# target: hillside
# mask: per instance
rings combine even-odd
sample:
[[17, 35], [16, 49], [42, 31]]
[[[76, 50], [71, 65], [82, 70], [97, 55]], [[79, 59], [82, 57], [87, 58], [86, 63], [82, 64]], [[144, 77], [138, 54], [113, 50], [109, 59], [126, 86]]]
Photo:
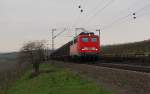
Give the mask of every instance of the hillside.
[[103, 46], [102, 48], [102, 52], [108, 54], [114, 54], [112, 53], [117, 54], [128, 54], [132, 53], [130, 54], [135, 53], [135, 54], [144, 53], [150, 53], [150, 40], [145, 40], [145, 41], [130, 43], [123, 44], [111, 45]]
[[10, 53], [0, 53], [0, 61], [5, 60], [15, 60], [17, 58], [17, 54], [19, 53], [16, 52], [12, 52]]

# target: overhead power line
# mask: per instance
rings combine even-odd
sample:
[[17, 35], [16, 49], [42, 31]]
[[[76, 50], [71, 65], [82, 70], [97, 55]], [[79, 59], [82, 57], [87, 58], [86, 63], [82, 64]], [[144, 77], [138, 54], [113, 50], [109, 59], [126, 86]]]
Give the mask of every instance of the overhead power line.
[[107, 0], [102, 0], [96, 4], [98, 5], [92, 9], [89, 13], [90, 13], [98, 9], [99, 9], [99, 8], [103, 3], [103, 2]]
[[150, 14], [150, 11], [147, 12], [137, 16], [138, 18], [141, 17], [145, 16], [149, 14]]
[[[119, 22], [123, 21], [123, 20], [127, 21], [125, 19], [131, 16], [132, 18], [132, 15], [134, 19], [137, 18], [136, 15], [138, 13], [146, 9], [145, 8], [149, 7], [148, 6], [150, 7], [150, 4], [148, 4], [138, 10], [132, 13], [130, 13], [127, 15], [120, 18], [119, 18], [111, 23], [103, 27], [102, 30], [107, 29], [111, 27]], [[142, 15], [141, 14], [141, 16], [142, 16]]]
[[[91, 9], [89, 12], [86, 12], [83, 17], [86, 18], [86, 16], [89, 17], [89, 20], [91, 16], [93, 16], [93, 14], [98, 11], [96, 11], [98, 9], [99, 10], [99, 7], [101, 7], [104, 4], [104, 1], [109, 1], [109, 0], [100, 0], [100, 2], [97, 3], [97, 6]], [[86, 0], [87, 1], [87, 0]], [[99, 0], [98, 1], [99, 1]], [[88, 10], [87, 11], [88, 11]], [[83, 22], [84, 23], [84, 22]]]
[[102, 30], [107, 29], [111, 27], [117, 23], [122, 21], [126, 19], [127, 18], [133, 14], [129, 14], [125, 16], [124, 16], [120, 18], [119, 18], [111, 23], [103, 27]]
[[150, 7], [150, 3], [140, 9], [135, 12], [140, 12], [144, 10], [149, 7]]
[[84, 8], [85, 6], [88, 2], [88, 0], [84, 0], [83, 4]]
[[107, 3], [100, 9], [89, 18], [86, 23], [88, 22], [89, 23], [99, 14], [110, 5], [116, 0], [111, 0]]

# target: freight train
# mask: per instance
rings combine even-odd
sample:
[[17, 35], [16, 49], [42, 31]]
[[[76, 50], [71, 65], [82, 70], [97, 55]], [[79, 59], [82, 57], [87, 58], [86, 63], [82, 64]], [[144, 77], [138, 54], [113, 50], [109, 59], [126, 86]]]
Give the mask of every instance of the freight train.
[[100, 39], [98, 35], [96, 35], [92, 32], [82, 32], [71, 41], [67, 43], [61, 47], [57, 49], [53, 52], [52, 52], [50, 57], [53, 59], [59, 59], [63, 60], [70, 59], [80, 59], [78, 58], [83, 59], [83, 58], [86, 59], [97, 59], [101, 50], [100, 45]]

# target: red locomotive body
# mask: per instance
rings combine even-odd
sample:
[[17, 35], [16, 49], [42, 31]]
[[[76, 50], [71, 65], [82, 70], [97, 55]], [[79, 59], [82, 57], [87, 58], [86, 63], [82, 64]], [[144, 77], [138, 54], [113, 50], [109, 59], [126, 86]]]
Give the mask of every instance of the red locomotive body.
[[100, 56], [98, 55], [100, 52], [100, 45], [99, 36], [95, 35], [93, 34], [95, 33], [83, 32], [81, 33], [73, 40], [67, 43], [53, 52], [51, 54], [51, 58], [56, 59], [64, 60], [65, 59], [71, 59], [73, 57], [81, 57], [82, 60], [82, 56], [86, 56], [84, 57], [88, 56], [87, 59], [90, 55], [90, 57], [94, 57], [94, 59], [96, 55], [96, 57]]
[[95, 35], [93, 34], [95, 33], [86, 33], [82, 32], [82, 33], [78, 35], [76, 39], [74, 41], [72, 45], [70, 45], [70, 56], [81, 56], [94, 55], [98, 55], [100, 51], [100, 45], [99, 36]]

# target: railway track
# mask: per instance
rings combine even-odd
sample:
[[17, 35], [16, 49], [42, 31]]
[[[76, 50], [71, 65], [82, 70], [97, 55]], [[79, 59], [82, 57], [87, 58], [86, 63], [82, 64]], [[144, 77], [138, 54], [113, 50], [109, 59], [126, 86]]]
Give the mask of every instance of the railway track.
[[[150, 86], [149, 82], [150, 80], [150, 75], [148, 71], [145, 71], [148, 73], [144, 73], [146, 72], [141, 69], [139, 70], [139, 67], [141, 66], [137, 65], [138, 66], [138, 70], [134, 70], [130, 71], [131, 69], [128, 68], [124, 70], [130, 70], [128, 71], [121, 70], [123, 69], [122, 67], [120, 71], [118, 68], [116, 70], [115, 67], [110, 64], [112, 63], [106, 63], [110, 65], [111, 65], [112, 68], [106, 68], [109, 66], [106, 66], [105, 62], [95, 61], [97, 62], [92, 62], [90, 61], [86, 62], [76, 61], [78, 62], [72, 61], [61, 61], [59, 62], [55, 61], [56, 65], [58, 65], [60, 67], [67, 68], [72, 71], [76, 73], [79, 73], [81, 76], [86, 78], [87, 79], [95, 79], [93, 80], [97, 82], [95, 83], [100, 83], [101, 86], [104, 82], [104, 86], [107, 85], [105, 86], [115, 87], [114, 91], [115, 90], [117, 86], [117, 90], [115, 91], [119, 90], [119, 94], [149, 94], [150, 90], [149, 88]], [[122, 66], [122, 64], [112, 64], [114, 65], [118, 65]], [[140, 71], [140, 72], [135, 72], [133, 71]], [[94, 64], [90, 64], [91, 63], [96, 63]], [[128, 64], [125, 65], [128, 66]], [[105, 68], [104, 66], [105, 63]], [[104, 67], [99, 67], [102, 66]], [[87, 64], [88, 62], [89, 64]], [[142, 70], [142, 73], [141, 71]]]
[[142, 62], [144, 61], [137, 59], [139, 60], [131, 59], [127, 60], [129, 59], [125, 59], [121, 60], [123, 59], [118, 60], [115, 58], [116, 59], [112, 58], [114, 59], [110, 58], [112, 59], [106, 58], [108, 59], [103, 59], [96, 61], [82, 60], [84, 61], [80, 60], [72, 61], [71, 59], [71, 61], [66, 59], [65, 61], [68, 62], [82, 64], [87, 64], [95, 66], [99, 66], [111, 68], [120, 69], [132, 71], [134, 71], [146, 73], [150, 73], [150, 62], [148, 61], [146, 61]]
[[150, 73], [150, 66], [146, 66], [134, 65], [126, 64], [122, 64], [108, 63], [97, 63], [93, 65], [99, 66], [112, 68], [121, 69], [133, 71], [142, 72], [146, 73]]

